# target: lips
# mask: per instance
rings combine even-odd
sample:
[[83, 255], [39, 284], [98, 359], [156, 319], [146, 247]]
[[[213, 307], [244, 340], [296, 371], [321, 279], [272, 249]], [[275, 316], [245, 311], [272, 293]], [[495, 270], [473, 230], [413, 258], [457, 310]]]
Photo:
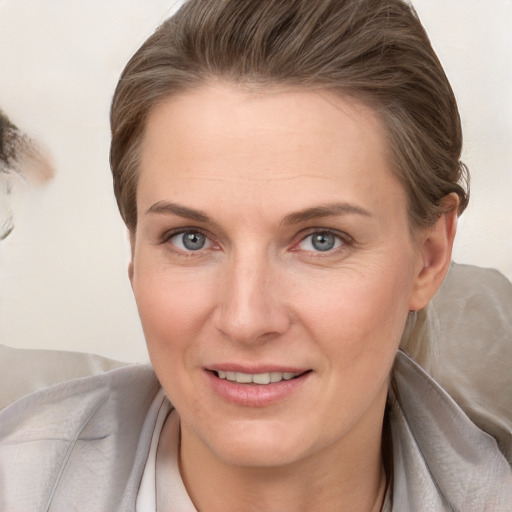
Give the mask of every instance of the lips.
[[264, 407], [283, 402], [298, 392], [312, 376], [313, 371], [294, 368], [259, 368], [250, 369], [229, 365], [220, 365], [204, 372], [210, 387], [213, 392], [223, 400], [238, 406], [249, 407]]

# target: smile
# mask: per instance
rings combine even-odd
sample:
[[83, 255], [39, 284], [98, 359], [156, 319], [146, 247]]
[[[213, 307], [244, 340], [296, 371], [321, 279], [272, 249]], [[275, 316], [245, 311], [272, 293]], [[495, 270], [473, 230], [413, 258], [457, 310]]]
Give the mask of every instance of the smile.
[[[295, 395], [310, 379], [314, 372], [310, 369], [305, 370], [297, 368], [283, 368], [279, 371], [275, 368], [268, 368], [255, 369], [251, 372], [245, 371], [235, 371], [246, 368], [231, 368], [227, 365], [220, 366], [216, 368], [211, 368], [204, 372], [211, 390], [224, 401], [241, 407], [266, 407], [283, 401]], [[264, 369], [272, 370], [265, 373]]]
[[283, 372], [271, 372], [252, 374], [239, 372], [225, 371], [220, 370], [216, 372], [218, 377], [221, 379], [225, 379], [231, 382], [234, 382], [242, 384], [250, 384], [267, 385], [271, 383], [276, 383], [293, 379], [301, 375], [301, 373]]

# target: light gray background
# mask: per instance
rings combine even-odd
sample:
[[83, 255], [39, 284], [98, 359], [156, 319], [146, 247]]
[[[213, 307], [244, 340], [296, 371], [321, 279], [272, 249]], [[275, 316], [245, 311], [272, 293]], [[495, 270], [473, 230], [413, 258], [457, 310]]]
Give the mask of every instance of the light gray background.
[[[9, 239], [0, 244], [0, 341], [14, 347], [39, 347], [93, 352], [128, 361], [146, 360], [147, 356], [126, 272], [129, 255], [126, 234], [115, 207], [108, 165], [108, 106], [118, 75], [128, 58], [177, 3], [167, 0], [44, 0], [0, 0], [0, 105], [16, 124], [48, 148], [58, 174], [44, 188], [17, 183], [11, 200], [17, 226]], [[459, 221], [459, 233], [455, 249], [455, 261], [497, 268], [512, 279], [512, 0], [414, 0], [415, 4], [457, 94], [465, 132], [464, 158], [472, 173], [472, 205]]]

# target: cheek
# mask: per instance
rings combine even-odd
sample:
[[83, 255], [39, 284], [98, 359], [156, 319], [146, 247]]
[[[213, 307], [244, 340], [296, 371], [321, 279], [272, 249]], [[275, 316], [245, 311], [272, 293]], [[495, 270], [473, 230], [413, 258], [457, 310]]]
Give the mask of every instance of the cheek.
[[403, 271], [378, 268], [367, 268], [364, 272], [352, 270], [341, 273], [337, 276], [330, 276], [323, 282], [316, 282], [314, 286], [307, 286], [296, 295], [295, 301], [301, 311], [300, 315], [316, 340], [328, 340], [332, 345], [332, 350], [341, 352], [347, 365], [353, 364], [353, 360], [368, 354], [389, 354], [397, 349], [408, 313], [408, 299], [412, 281], [407, 271]]
[[149, 272], [147, 267], [139, 274], [136, 267], [133, 282], [133, 289], [137, 304], [151, 363], [160, 382], [174, 406], [182, 412], [198, 409], [197, 397], [202, 395], [197, 392], [192, 370], [198, 364], [196, 359], [198, 340], [205, 338], [204, 332], [210, 310], [210, 288], [205, 281], [199, 287], [197, 280], [181, 277], [170, 270]]
[[186, 277], [174, 271], [149, 270], [142, 267], [135, 269], [133, 281], [133, 289], [150, 357], [157, 373], [160, 366], [171, 365], [178, 367], [174, 363], [182, 363], [188, 352], [194, 344], [207, 324], [206, 320], [211, 312], [212, 302], [212, 294], [215, 287], [209, 285], [209, 280], [199, 276], [194, 276], [189, 273]]

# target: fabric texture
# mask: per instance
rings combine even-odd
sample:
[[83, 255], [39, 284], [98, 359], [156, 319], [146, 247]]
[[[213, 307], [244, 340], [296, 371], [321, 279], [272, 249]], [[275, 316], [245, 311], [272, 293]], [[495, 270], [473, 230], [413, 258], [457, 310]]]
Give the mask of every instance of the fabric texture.
[[[51, 511], [117, 511], [134, 510], [134, 498], [137, 493], [143, 468], [146, 460], [156, 417], [147, 414], [150, 404], [160, 388], [152, 369], [146, 365], [129, 365], [90, 376], [65, 381], [22, 397], [0, 412], [0, 510], [12, 512]], [[5, 364], [9, 365], [8, 357], [17, 351], [2, 349]]]
[[425, 310], [413, 315], [402, 340], [401, 348], [438, 382], [461, 407], [477, 426], [494, 436], [512, 466], [512, 283], [496, 270], [466, 265], [453, 264], [440, 290]]
[[[390, 392], [390, 417], [394, 457], [393, 512], [423, 511], [503, 512], [512, 510], [512, 472], [510, 468], [512, 429], [512, 374], [510, 370], [512, 345], [512, 285], [496, 272], [467, 266], [454, 266], [441, 290], [427, 310], [412, 316], [401, 345], [419, 364], [402, 352], [398, 353], [394, 368], [396, 389]], [[126, 365], [89, 355], [38, 351], [23, 351], [0, 347], [0, 402], [4, 408], [0, 412], [0, 510], [12, 512], [53, 511], [135, 511], [137, 498], [159, 411], [150, 407], [161, 388], [149, 365]]]

